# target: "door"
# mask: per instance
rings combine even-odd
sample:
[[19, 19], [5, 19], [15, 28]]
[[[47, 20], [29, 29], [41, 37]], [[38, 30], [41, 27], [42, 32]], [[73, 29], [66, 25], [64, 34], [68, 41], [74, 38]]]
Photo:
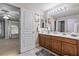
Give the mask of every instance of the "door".
[[33, 17], [33, 13], [22, 9], [21, 16], [21, 52], [24, 52], [32, 49], [35, 48], [35, 42], [33, 28], [33, 22], [32, 24]]

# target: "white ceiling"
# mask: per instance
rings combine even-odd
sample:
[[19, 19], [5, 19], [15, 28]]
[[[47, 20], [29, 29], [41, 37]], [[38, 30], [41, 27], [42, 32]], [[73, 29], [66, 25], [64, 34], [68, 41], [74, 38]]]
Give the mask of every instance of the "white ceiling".
[[20, 14], [20, 9], [16, 7], [6, 3], [0, 3], [0, 21], [3, 21], [3, 17], [6, 16], [7, 18], [7, 15], [10, 19], [11, 20], [19, 20]]
[[16, 5], [22, 8], [24, 8], [28, 9], [41, 11], [45, 11], [56, 6], [57, 5], [61, 3], [13, 3]]
[[61, 4], [52, 9], [48, 11], [48, 14], [51, 15], [56, 18], [59, 17], [63, 17], [71, 15], [78, 15], [79, 13], [79, 3], [64, 3], [62, 4]]

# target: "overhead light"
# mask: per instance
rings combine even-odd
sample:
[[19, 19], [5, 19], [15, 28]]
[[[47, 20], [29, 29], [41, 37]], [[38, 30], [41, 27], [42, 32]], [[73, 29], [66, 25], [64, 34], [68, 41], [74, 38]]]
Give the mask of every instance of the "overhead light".
[[4, 19], [9, 19], [9, 17], [7, 16], [3, 16]]

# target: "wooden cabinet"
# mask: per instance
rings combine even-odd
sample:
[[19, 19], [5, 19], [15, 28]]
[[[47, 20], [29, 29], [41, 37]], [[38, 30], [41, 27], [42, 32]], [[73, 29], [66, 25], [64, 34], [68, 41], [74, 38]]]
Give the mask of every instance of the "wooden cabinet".
[[52, 36], [50, 36], [49, 44], [49, 48], [48, 48], [51, 52], [52, 48]]
[[68, 55], [73, 56], [77, 55], [77, 40], [66, 38], [64, 38], [62, 44], [62, 54], [64, 55]]
[[78, 45], [77, 51], [78, 57], [79, 55], [79, 47]]
[[77, 40], [68, 38], [63, 38], [62, 36], [63, 40], [61, 41], [66, 42], [71, 44], [75, 44], [76, 45], [77, 44]]
[[78, 52], [77, 53], [79, 57], [79, 41], [78, 39], [78, 45], [77, 50]]
[[40, 46], [45, 47], [45, 36], [43, 35], [39, 35], [39, 44]]
[[45, 47], [46, 48], [48, 48], [48, 44], [49, 42], [47, 37], [49, 36], [45, 36], [45, 41], [44, 39], [45, 43], [44, 41]]
[[45, 44], [47, 49], [51, 50], [51, 37], [47, 35], [46, 36]]
[[77, 54], [77, 46], [75, 45], [64, 42], [63, 41], [62, 48], [62, 54], [65, 55], [76, 56]]
[[52, 48], [53, 52], [56, 52], [57, 54], [61, 54], [61, 41], [55, 40], [53, 40], [52, 46], [53, 44]]
[[42, 46], [42, 38], [40, 34], [38, 38], [39, 38], [39, 45]]
[[51, 40], [50, 36], [44, 35], [39, 35], [39, 45], [48, 49], [51, 50]]
[[61, 47], [62, 49], [61, 42], [62, 44], [61, 39], [60, 37], [59, 37], [52, 36], [52, 51], [58, 54], [61, 54]]
[[40, 35], [39, 39], [40, 37], [39, 42], [40, 46], [41, 46], [47, 49], [60, 55], [65, 55], [74, 56], [79, 55], [79, 41], [74, 39], [67, 38], [56, 36], [44, 35], [40, 34], [39, 37]]

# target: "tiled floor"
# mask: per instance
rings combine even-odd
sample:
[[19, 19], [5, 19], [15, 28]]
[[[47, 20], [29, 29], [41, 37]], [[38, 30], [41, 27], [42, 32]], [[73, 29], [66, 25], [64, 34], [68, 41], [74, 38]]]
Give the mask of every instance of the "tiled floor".
[[[36, 53], [41, 51], [41, 50], [45, 48], [39, 47], [39, 48], [34, 48], [34, 49], [28, 51], [20, 54], [18, 54], [19, 53], [19, 40], [18, 39], [8, 39], [8, 40], [5, 40], [5, 39], [0, 39], [0, 56], [37, 56]], [[41, 55], [38, 55], [38, 56], [43, 56], [42, 54]], [[52, 54], [57, 55], [55, 53]], [[43, 54], [45, 54], [45, 52]], [[44, 55], [45, 56], [45, 55]]]
[[36, 54], [35, 53], [41, 49], [36, 48], [34, 49], [33, 49], [29, 51], [25, 52], [21, 54], [18, 55], [20, 56], [36, 56]]
[[18, 41], [19, 43], [18, 39], [0, 39], [0, 56], [13, 56], [18, 54], [19, 52], [19, 45]]
[[[31, 50], [18, 55], [19, 56], [37, 56], [36, 53], [37, 52], [41, 50], [43, 48], [36, 48]], [[56, 56], [58, 55], [54, 53], [53, 53], [52, 54]], [[41, 56], [42, 56], [42, 55], [41, 54]]]

